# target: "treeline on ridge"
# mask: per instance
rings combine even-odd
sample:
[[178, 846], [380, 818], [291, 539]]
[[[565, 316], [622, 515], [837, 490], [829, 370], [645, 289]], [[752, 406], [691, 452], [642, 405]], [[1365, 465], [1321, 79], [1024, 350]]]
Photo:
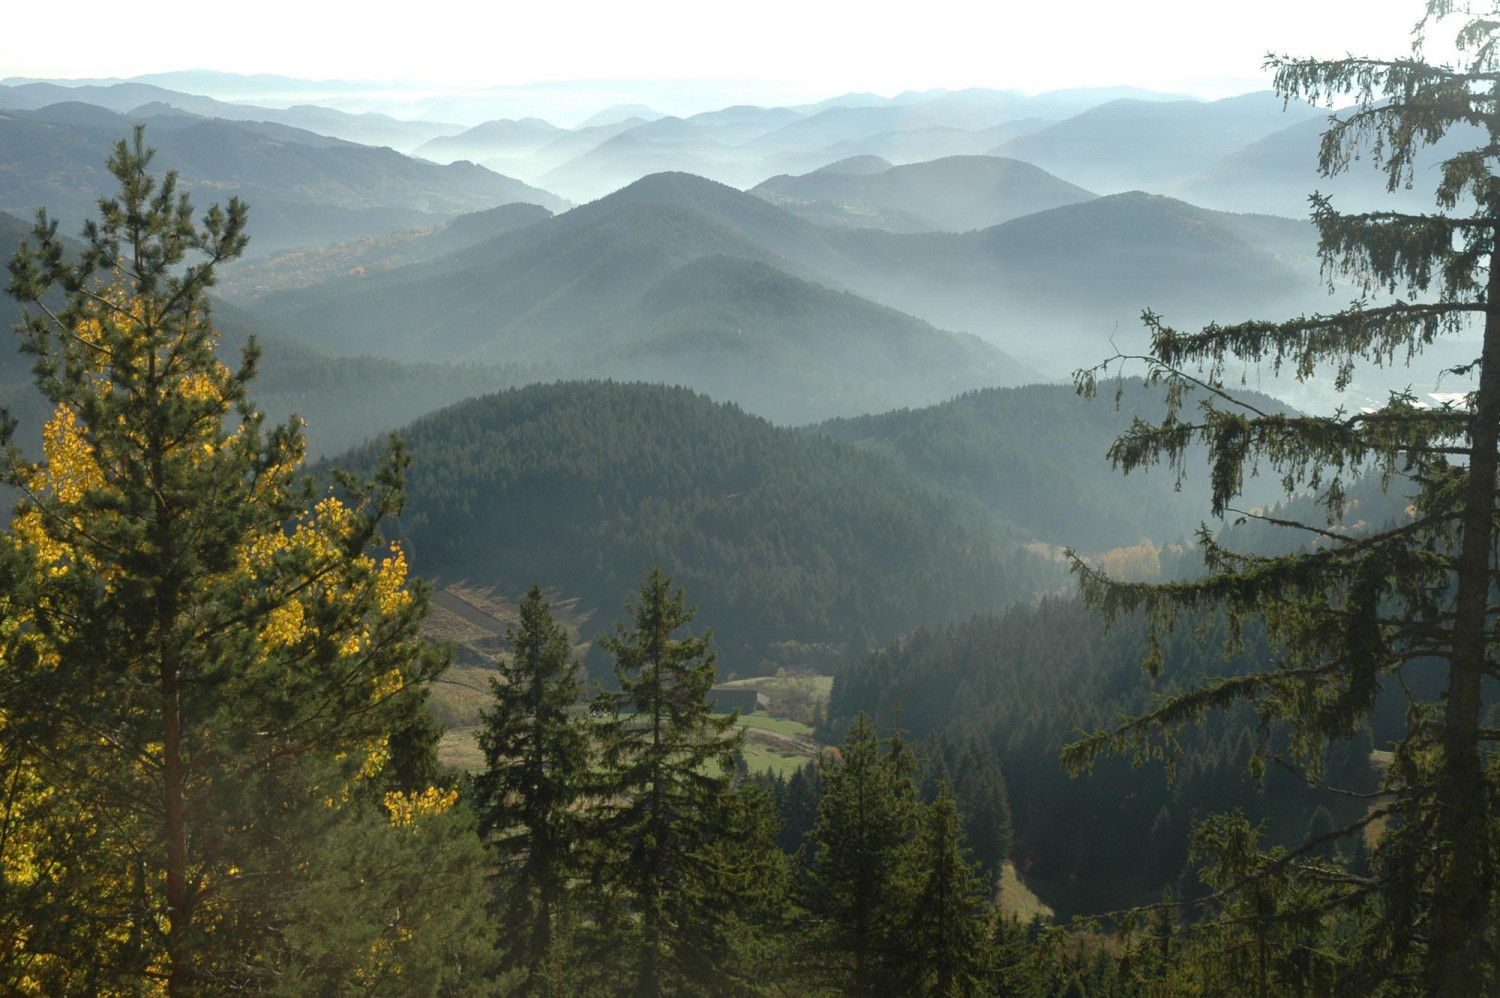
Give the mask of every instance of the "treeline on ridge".
[[[764, 661], [803, 665], [808, 645], [873, 647], [921, 624], [997, 607], [1061, 583], [1060, 568], [1017, 551], [985, 515], [909, 477], [885, 459], [819, 436], [783, 429], [684, 389], [649, 385], [591, 382], [535, 385], [466, 401], [416, 421], [400, 433], [411, 455], [410, 499], [399, 527], [419, 569], [447, 581], [471, 579], [514, 593], [536, 582], [581, 598], [586, 606], [611, 608], [624, 585], [654, 564], [666, 568], [688, 588], [715, 629], [726, 673], [760, 669]], [[371, 443], [335, 462], [355, 471], [373, 467], [380, 449]]]

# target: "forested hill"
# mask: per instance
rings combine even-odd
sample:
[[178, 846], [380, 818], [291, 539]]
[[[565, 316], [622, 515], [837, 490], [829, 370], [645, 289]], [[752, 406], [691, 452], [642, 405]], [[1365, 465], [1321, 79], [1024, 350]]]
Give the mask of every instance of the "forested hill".
[[[940, 736], [961, 740], [978, 738], [1001, 758], [1014, 826], [1012, 858], [1047, 902], [1063, 914], [1111, 910], [1158, 900], [1165, 885], [1184, 898], [1207, 892], [1187, 868], [1187, 833], [1200, 816], [1239, 808], [1254, 821], [1265, 820], [1270, 843], [1297, 845], [1317, 820], [1351, 820], [1363, 812], [1368, 801], [1310, 788], [1303, 778], [1270, 765], [1261, 788], [1247, 773], [1251, 750], [1260, 734], [1253, 711], [1210, 715], [1206, 724], [1182, 732], [1184, 750], [1176, 781], [1169, 783], [1158, 760], [1137, 768], [1128, 757], [1106, 758], [1090, 776], [1071, 779], [1059, 764], [1061, 749], [1085, 732], [1113, 726], [1122, 715], [1145, 712], [1159, 693], [1181, 691], [1164, 680], [1154, 684], [1142, 671], [1147, 629], [1140, 618], [1124, 618], [1112, 629], [1077, 599], [1050, 599], [942, 627], [924, 628], [873, 654], [852, 660], [836, 678], [829, 710], [834, 735], [862, 710], [888, 724], [897, 716], [915, 741]], [[1228, 660], [1223, 653], [1227, 631], [1212, 625], [1201, 635], [1185, 623], [1163, 639], [1164, 675], [1200, 680], [1203, 676], [1242, 673], [1265, 662], [1270, 652], [1254, 627], [1248, 630], [1246, 652]], [[1327, 785], [1358, 791], [1374, 789], [1369, 731], [1328, 751], [1324, 775]]]
[[[1190, 455], [1179, 490], [1174, 473], [1163, 467], [1124, 476], [1110, 466], [1107, 454], [1112, 441], [1128, 429], [1133, 417], [1159, 421], [1163, 413], [1162, 389], [1143, 390], [1138, 381], [1123, 384], [1119, 408], [1114, 403], [1114, 385], [1104, 386], [1098, 399], [1084, 400], [1068, 384], [974, 391], [939, 405], [825, 422], [812, 430], [891, 456], [917, 477], [983, 502], [1002, 517], [1050, 543], [1092, 551], [1133, 544], [1146, 536], [1159, 544], [1190, 536], [1209, 514], [1208, 479], [1204, 462]], [[1263, 505], [1280, 498], [1278, 484], [1267, 478], [1247, 481], [1248, 505]], [[1272, 399], [1255, 396], [1264, 407], [1283, 408]]]
[[[556, 588], [598, 610], [592, 625], [606, 629], [648, 568], [659, 565], [677, 577], [701, 608], [700, 620], [714, 628], [723, 673], [749, 674], [769, 661], [794, 665], [837, 654], [845, 644], [874, 645], [918, 626], [1008, 604], [1061, 581], [1056, 567], [1013, 553], [983, 520], [881, 458], [828, 439], [778, 427], [685, 389], [608, 382], [537, 385], [469, 400], [419, 420], [400, 432], [412, 456], [408, 505], [399, 525], [419, 571], [446, 581], [464, 579], [517, 595], [533, 583]], [[372, 468], [381, 449], [371, 444], [332, 462], [360, 472]]]

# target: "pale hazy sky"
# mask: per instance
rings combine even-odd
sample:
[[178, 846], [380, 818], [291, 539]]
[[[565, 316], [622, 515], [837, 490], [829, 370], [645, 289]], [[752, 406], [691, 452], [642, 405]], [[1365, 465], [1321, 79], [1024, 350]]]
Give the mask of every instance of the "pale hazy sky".
[[772, 81], [789, 95], [981, 86], [1037, 92], [1062, 87], [1126, 84], [1216, 97], [1255, 88], [1267, 50], [1317, 56], [1403, 54], [1422, 4], [1410, 0], [1041, 0], [1026, 3], [938, 0], [896, 3], [883, 0], [766, 0], [728, 4], [715, 0], [546, 0], [522, 5], [508, 0], [255, 0], [151, 0], [141, 8], [96, 0], [65, 2], [9, 0], [0, 31], [0, 76], [120, 77], [176, 69], [207, 68], [243, 73], [267, 72], [314, 79], [421, 80], [459, 88], [575, 79], [704, 78]]

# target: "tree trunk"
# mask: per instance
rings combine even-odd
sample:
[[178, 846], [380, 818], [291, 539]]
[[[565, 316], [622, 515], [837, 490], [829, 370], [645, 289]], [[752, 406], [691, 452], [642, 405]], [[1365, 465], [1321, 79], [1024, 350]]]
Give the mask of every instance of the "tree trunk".
[[1437, 873], [1432, 906], [1425, 977], [1429, 994], [1438, 998], [1464, 998], [1475, 993], [1487, 920], [1492, 874], [1488, 843], [1486, 791], [1478, 740], [1481, 710], [1481, 684], [1486, 662], [1486, 636], [1497, 463], [1497, 429], [1500, 425], [1500, 231], [1497, 227], [1489, 279], [1480, 382], [1470, 433], [1471, 453], [1463, 506], [1461, 546], [1458, 556], [1452, 646], [1442, 732], [1443, 756], [1436, 789]]
[[191, 962], [185, 937], [191, 920], [187, 871], [186, 831], [184, 822], [183, 775], [176, 671], [163, 662], [161, 681], [164, 712], [163, 764], [165, 819], [164, 832], [167, 848], [166, 893], [170, 971], [167, 990], [170, 998], [188, 998], [191, 994]]

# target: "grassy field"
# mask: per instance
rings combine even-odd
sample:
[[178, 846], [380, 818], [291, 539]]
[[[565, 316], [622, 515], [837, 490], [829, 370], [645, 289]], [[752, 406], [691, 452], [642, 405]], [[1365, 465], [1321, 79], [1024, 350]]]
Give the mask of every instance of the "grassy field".
[[464, 771], [476, 773], [484, 769], [485, 761], [476, 740], [477, 726], [476, 727], [451, 728], [445, 732], [439, 742], [437, 749], [438, 762], [441, 768], [451, 771]]
[[741, 726], [749, 730], [761, 730], [796, 738], [812, 739], [812, 728], [805, 723], [761, 712], [751, 714], [742, 714], [739, 719]]
[[799, 754], [791, 755], [781, 754], [775, 747], [747, 740], [743, 753], [749, 771], [753, 773], [763, 773], [768, 772], [788, 779], [811, 760], [810, 756]]
[[[424, 638], [453, 644], [457, 666], [488, 667], [509, 654], [504, 632], [518, 623], [518, 602], [494, 591], [460, 582], [438, 587], [432, 594], [431, 612], [422, 629]], [[565, 598], [558, 592], [548, 592], [553, 616], [568, 630], [575, 656], [581, 658], [589, 646], [579, 641], [579, 628], [592, 616], [592, 611], [581, 607], [577, 598]]]
[[429, 686], [428, 708], [438, 723], [449, 729], [470, 728], [479, 724], [481, 710], [490, 705], [489, 679], [496, 674], [494, 669], [467, 665], [455, 665]]
[[832, 676], [808, 674], [790, 674], [783, 670], [776, 675], [745, 678], [727, 682], [721, 685], [732, 688], [751, 689], [766, 695], [770, 703], [768, 711], [772, 715], [811, 723], [826, 706], [830, 697], [833, 680]]
[[1005, 861], [1001, 871], [998, 901], [1000, 909], [1004, 915], [1018, 918], [1023, 922], [1029, 922], [1035, 917], [1039, 916], [1045, 921], [1051, 921], [1054, 911], [1048, 906], [1021, 881], [1011, 861]]

